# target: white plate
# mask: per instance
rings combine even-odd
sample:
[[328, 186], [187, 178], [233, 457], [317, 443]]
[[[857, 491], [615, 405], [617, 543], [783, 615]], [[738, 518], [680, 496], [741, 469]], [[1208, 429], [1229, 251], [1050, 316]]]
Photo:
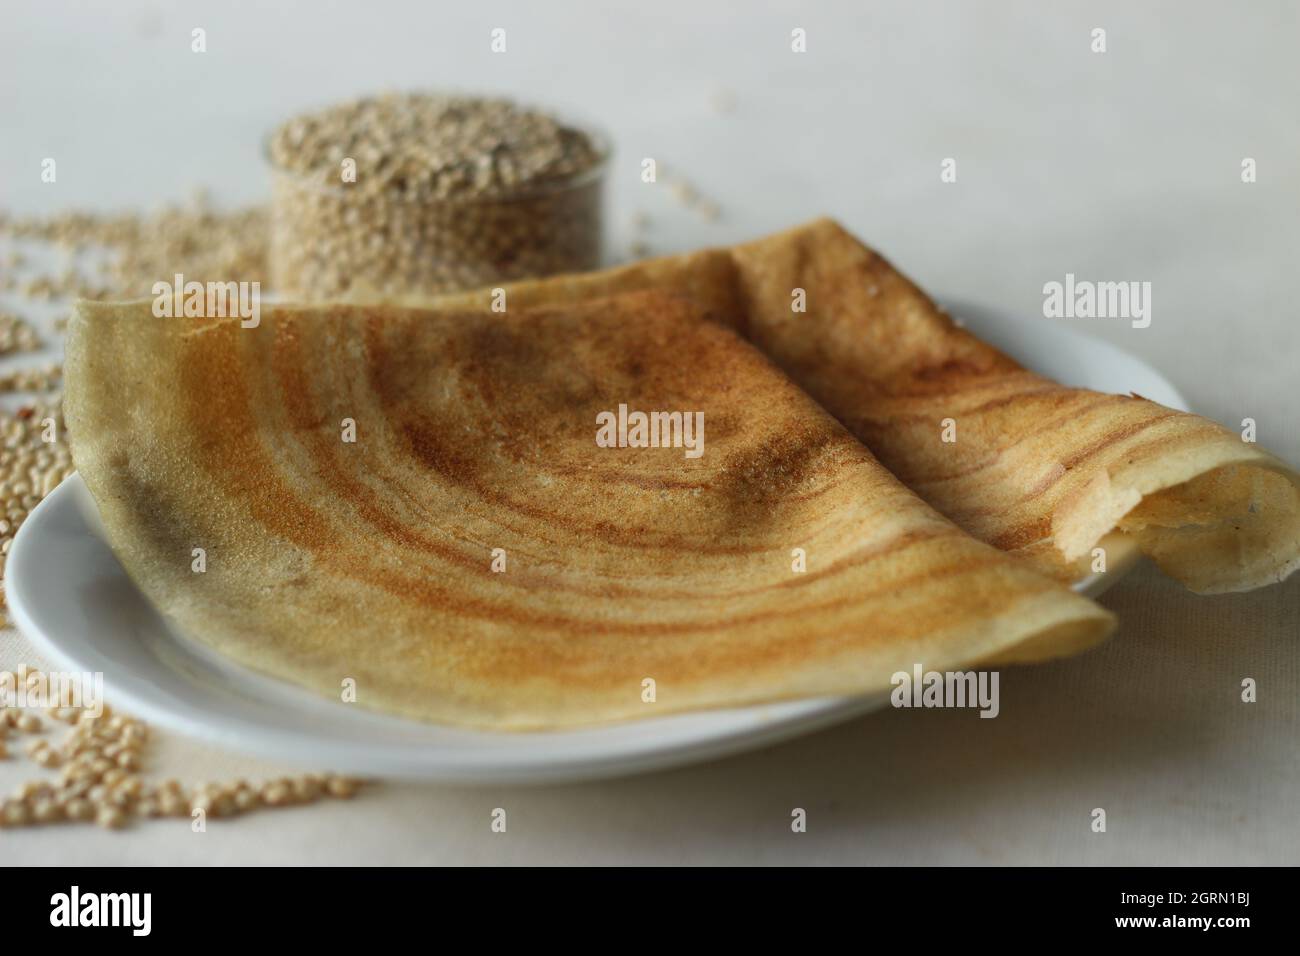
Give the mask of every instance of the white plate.
[[[102, 673], [109, 702], [159, 726], [260, 757], [358, 775], [463, 782], [535, 783], [611, 776], [700, 761], [765, 745], [835, 723], [883, 706], [889, 695], [804, 701], [669, 716], [576, 731], [518, 734], [468, 731], [389, 717], [333, 701], [243, 668], [172, 631], [134, 586], [103, 539], [93, 501], [79, 476], [73, 476], [37, 507], [18, 532], [7, 562], [6, 596], [15, 621], [40, 652], [66, 671]], [[1186, 409], [1182, 396], [1153, 369], [1114, 346], [1075, 333], [1050, 320], [1022, 321], [972, 306], [955, 309], [970, 329], [1034, 369], [1066, 383], [1107, 392], [1136, 391], [1167, 406]], [[1086, 594], [1098, 594], [1104, 583], [1095, 577], [1075, 586]], [[1132, 561], [1113, 562], [1104, 584], [1112, 583]]]

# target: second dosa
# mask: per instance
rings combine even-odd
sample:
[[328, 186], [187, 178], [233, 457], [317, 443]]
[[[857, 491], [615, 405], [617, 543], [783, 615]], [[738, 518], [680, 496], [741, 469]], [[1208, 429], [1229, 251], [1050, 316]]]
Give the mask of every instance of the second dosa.
[[[919, 288], [833, 221], [824, 220], [740, 246], [650, 260], [602, 272], [521, 283], [504, 287], [511, 307], [568, 302], [634, 289], [672, 290], [692, 298], [715, 320], [744, 334], [855, 434], [909, 487], [968, 532], [1065, 581], [1078, 579], [1092, 565], [1094, 548], [1117, 529], [1190, 589], [1206, 593], [1242, 590], [1277, 582], [1300, 566], [1300, 477], [1277, 458], [1216, 423], [1130, 395], [1107, 395], [1060, 385], [1033, 373], [956, 325]], [[453, 308], [485, 308], [488, 290], [435, 300]]]

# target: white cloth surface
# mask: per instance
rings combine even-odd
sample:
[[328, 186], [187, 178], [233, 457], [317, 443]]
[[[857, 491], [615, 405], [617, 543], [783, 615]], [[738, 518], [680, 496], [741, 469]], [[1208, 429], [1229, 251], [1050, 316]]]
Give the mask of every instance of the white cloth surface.
[[[154, 205], [205, 184], [223, 201], [257, 201], [268, 191], [260, 138], [277, 121], [302, 108], [384, 88], [436, 87], [505, 92], [594, 120], [611, 132], [618, 152], [610, 187], [613, 252], [627, 248], [630, 212], [646, 211], [657, 253], [738, 240], [831, 213], [939, 297], [993, 304], [1041, 318], [1043, 284], [1072, 272], [1082, 279], [1151, 281], [1154, 319], [1146, 330], [1118, 320], [1060, 320], [1135, 352], [1165, 372], [1200, 412], [1237, 428], [1246, 416], [1257, 420], [1261, 445], [1300, 463], [1294, 399], [1300, 376], [1300, 324], [1290, 284], [1300, 243], [1298, 7], [1285, 3], [849, 3], [720, 5], [666, 0], [644, 7], [602, 4], [123, 3], [94, 6], [46, 0], [7, 4], [0, 49], [0, 208], [25, 213]], [[157, 821], [114, 834], [83, 826], [0, 832], [0, 851], [9, 863], [1174, 863], [1293, 863], [1300, 852], [1299, 580], [1241, 596], [1195, 597], [1144, 565], [1102, 598], [1121, 617], [1121, 632], [1104, 647], [1073, 660], [1003, 672], [1000, 717], [981, 721], [973, 712], [887, 711], [753, 754], [681, 770], [606, 782], [542, 788], [375, 785], [355, 801], [253, 815], [193, 834], [185, 821]], [[150, 773], [193, 781], [274, 775], [279, 769], [163, 734]], [[724, 209], [720, 222], [707, 223], [637, 177], [644, 156], [681, 173]], [[0, 668], [37, 660], [13, 631], [0, 634]], [[33, 772], [27, 760], [0, 761], [0, 791]], [[507, 28], [507, 53], [489, 53], [491, 28]], [[40, 182], [40, 161], [58, 158], [58, 183]], [[791, 808], [808, 810], [807, 833], [790, 832]], [[1092, 808], [1107, 808], [1108, 832], [1090, 832]], [[1258, 703], [1240, 702], [1242, 678], [1258, 681]], [[207, 30], [208, 53], [190, 52], [192, 28]], [[792, 28], [807, 30], [808, 53], [790, 52]], [[943, 158], [957, 159], [957, 183], [939, 182]], [[1107, 53], [1090, 52], [1092, 28], [1107, 29]], [[1258, 183], [1241, 183], [1242, 158], [1257, 160]], [[490, 831], [493, 807], [509, 812], [507, 833]]]

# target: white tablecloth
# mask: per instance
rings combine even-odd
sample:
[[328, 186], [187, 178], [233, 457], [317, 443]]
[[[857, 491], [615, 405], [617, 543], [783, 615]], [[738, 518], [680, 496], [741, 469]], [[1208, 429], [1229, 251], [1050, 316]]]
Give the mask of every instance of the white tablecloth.
[[[1300, 379], [1300, 322], [1291, 285], [1300, 248], [1300, 68], [1296, 67], [1297, 7], [1284, 3], [842, 3], [717, 5], [667, 0], [633, 9], [601, 4], [480, 4], [128, 3], [94, 6], [48, 1], [10, 5], [0, 43], [0, 207], [20, 212], [155, 204], [206, 183], [225, 201], [258, 200], [268, 189], [258, 147], [264, 130], [296, 109], [386, 87], [449, 87], [510, 93], [599, 121], [619, 148], [611, 190], [615, 252], [630, 241], [630, 213], [646, 211], [656, 252], [740, 239], [832, 213], [935, 294], [1041, 314], [1042, 284], [1065, 276], [1153, 282], [1153, 324], [1142, 330], [1114, 320], [1066, 320], [1116, 342], [1164, 370], [1200, 412], [1232, 425], [1254, 417], [1264, 446], [1300, 463], [1294, 399]], [[1250, 594], [1198, 599], [1144, 566], [1102, 599], [1123, 621], [1108, 646], [1073, 660], [1003, 673], [1001, 717], [982, 721], [970, 712], [888, 711], [761, 752], [681, 771], [550, 789], [377, 785], [353, 802], [254, 815], [195, 834], [184, 821], [157, 821], [117, 834], [81, 826], [0, 832], [7, 862], [253, 863], [1294, 863], [1300, 850], [1299, 580]], [[278, 769], [166, 735], [155, 751], [153, 770], [193, 781], [276, 774]], [[636, 176], [646, 155], [683, 174], [725, 210], [719, 223], [706, 222]], [[0, 668], [35, 660], [18, 634], [0, 633]], [[0, 790], [31, 774], [26, 760], [0, 762]], [[507, 28], [507, 54], [489, 52], [491, 28]], [[1089, 831], [1092, 808], [1108, 809], [1108, 833]], [[808, 810], [807, 833], [790, 832], [791, 807]], [[58, 159], [58, 183], [40, 182], [42, 158]], [[1258, 681], [1258, 703], [1240, 702], [1241, 678]], [[490, 831], [492, 808], [508, 809], [508, 832]], [[957, 159], [958, 182], [940, 183], [940, 162]], [[1107, 29], [1107, 53], [1090, 52], [1092, 28]], [[192, 28], [207, 30], [207, 53], [190, 52]], [[790, 52], [792, 28], [807, 30], [807, 53]], [[1241, 183], [1242, 158], [1256, 159], [1258, 182]]]

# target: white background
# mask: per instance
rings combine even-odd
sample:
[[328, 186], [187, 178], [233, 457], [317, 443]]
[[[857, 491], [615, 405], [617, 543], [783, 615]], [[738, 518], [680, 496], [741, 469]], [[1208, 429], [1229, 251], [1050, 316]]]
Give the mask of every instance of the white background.
[[[1065, 277], [1152, 282], [1153, 324], [1140, 331], [1119, 320], [1071, 320], [1075, 328], [1115, 341], [1161, 368], [1199, 411], [1233, 426], [1255, 417], [1262, 445], [1300, 463], [1294, 396], [1300, 383], [1300, 331], [1294, 287], [1300, 253], [1300, 16], [1294, 3], [727, 3], [663, 0], [650, 3], [5, 2], [0, 24], [0, 208], [22, 213], [157, 206], [203, 184], [228, 203], [261, 201], [269, 188], [260, 142], [272, 125], [303, 108], [382, 89], [431, 88], [508, 93], [600, 124], [618, 149], [611, 184], [611, 252], [627, 251], [632, 212], [646, 212], [656, 253], [746, 239], [824, 214], [834, 215], [938, 297], [983, 302], [1041, 317], [1043, 283]], [[1300, 849], [1300, 580], [1249, 595], [1199, 599], [1144, 569], [1103, 599], [1123, 621], [1116, 640], [1081, 659], [1003, 674], [1002, 717], [891, 711], [760, 753], [699, 768], [609, 783], [537, 790], [381, 786], [354, 804], [260, 814], [194, 835], [183, 821], [156, 822], [119, 835], [75, 828], [0, 834], [11, 861], [485, 862], [806, 862], [1091, 863], [1294, 862]], [[271, 769], [167, 739], [157, 769], [193, 780], [271, 773]], [[646, 155], [681, 173], [724, 210], [709, 224], [637, 176]], [[17, 635], [0, 635], [0, 667], [30, 659]], [[1259, 704], [1237, 701], [1242, 676], [1259, 680]], [[789, 832], [790, 808], [808, 809], [808, 833]], [[1108, 808], [1109, 833], [1091, 834], [1089, 812]], [[509, 810], [508, 833], [489, 832], [492, 808]], [[507, 29], [507, 54], [489, 52], [491, 28]], [[58, 183], [40, 183], [42, 158], [57, 158]], [[1242, 157], [1257, 159], [1258, 183], [1240, 182]], [[1092, 27], [1108, 30], [1108, 52], [1090, 52]], [[808, 53], [789, 51], [793, 27], [807, 30]], [[958, 182], [939, 182], [944, 157], [957, 159]], [[207, 53], [190, 52], [192, 28], [207, 29]], [[21, 768], [0, 764], [5, 789]]]

